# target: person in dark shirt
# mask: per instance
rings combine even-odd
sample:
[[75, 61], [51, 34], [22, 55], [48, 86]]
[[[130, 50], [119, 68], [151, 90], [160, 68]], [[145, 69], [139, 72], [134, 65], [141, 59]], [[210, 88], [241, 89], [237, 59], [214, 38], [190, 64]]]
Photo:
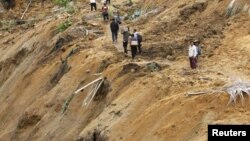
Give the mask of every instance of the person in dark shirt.
[[113, 17], [111, 24], [110, 22], [110, 27], [112, 34], [112, 39], [113, 43], [117, 42], [119, 27], [119, 25], [116, 21], [115, 23], [115, 19]]

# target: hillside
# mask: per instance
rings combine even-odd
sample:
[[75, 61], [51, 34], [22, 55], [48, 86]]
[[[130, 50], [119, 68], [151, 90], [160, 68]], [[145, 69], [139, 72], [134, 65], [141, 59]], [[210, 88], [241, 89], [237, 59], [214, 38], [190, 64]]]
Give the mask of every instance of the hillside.
[[[6, 9], [0, 4], [0, 136], [1, 141], [93, 141], [97, 140], [120, 141], [179, 141], [183, 140], [198, 141], [207, 140], [207, 124], [246, 124], [250, 122], [250, 102], [245, 93], [243, 104], [238, 97], [236, 103], [229, 103], [230, 95], [220, 90], [238, 82], [250, 83], [250, 2], [246, 0], [239, 0], [230, 5], [231, 0], [134, 0], [133, 5], [129, 5], [127, 0], [112, 0], [109, 9], [114, 11], [119, 10], [124, 19], [121, 28], [129, 26], [131, 30], [136, 29], [143, 35], [143, 53], [139, 55], [132, 61], [130, 57], [124, 55], [122, 47], [122, 36], [119, 32], [117, 45], [112, 43], [109, 22], [104, 23], [100, 13], [101, 3], [97, 4], [98, 11], [90, 11], [89, 1], [73, 1], [65, 8], [49, 1], [45, 1], [43, 7], [40, 1], [32, 1], [27, 11], [21, 19], [29, 1], [16, 0], [14, 8]], [[202, 53], [199, 58], [198, 69], [193, 70], [189, 67], [188, 52], [188, 42], [197, 39], [202, 43]], [[83, 104], [90, 93], [92, 86], [74, 95], [75, 91], [100, 77], [107, 77], [101, 89], [88, 105]], [[205, 94], [187, 96], [188, 93], [209, 90]], [[132, 16], [137, 9], [141, 10], [139, 18]]]

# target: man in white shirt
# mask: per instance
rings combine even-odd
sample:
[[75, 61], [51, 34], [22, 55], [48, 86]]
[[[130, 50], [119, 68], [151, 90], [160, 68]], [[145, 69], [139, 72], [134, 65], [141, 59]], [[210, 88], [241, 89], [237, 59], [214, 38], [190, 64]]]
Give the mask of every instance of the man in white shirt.
[[134, 39], [135, 37], [137, 41], [137, 37], [138, 33], [136, 29], [135, 28], [133, 33], [134, 35]]
[[197, 49], [195, 45], [192, 43], [189, 45], [189, 48], [188, 53], [189, 57], [190, 65], [192, 69], [196, 69], [197, 65], [196, 63], [198, 63], [196, 61], [197, 53], [198, 55], [197, 50]]
[[97, 9], [96, 2], [96, 1], [97, 0], [90, 0], [91, 10], [92, 12], [94, 8], [96, 12]]

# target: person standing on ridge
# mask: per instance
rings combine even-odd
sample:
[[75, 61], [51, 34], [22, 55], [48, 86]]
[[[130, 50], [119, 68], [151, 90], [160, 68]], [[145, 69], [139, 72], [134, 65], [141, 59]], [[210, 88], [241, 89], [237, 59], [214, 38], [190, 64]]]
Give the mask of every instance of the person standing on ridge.
[[190, 66], [192, 69], [196, 69], [197, 65], [196, 63], [197, 63], [196, 59], [197, 55], [197, 49], [195, 45], [194, 47], [193, 41], [189, 46], [188, 52], [189, 58]]
[[96, 1], [97, 0], [90, 0], [91, 11], [93, 11], [94, 8], [96, 12], [97, 9], [96, 2]]
[[117, 42], [117, 37], [118, 39], [117, 35], [118, 37], [119, 25], [119, 24], [115, 22], [115, 20], [116, 19], [112, 18], [112, 22], [110, 23], [110, 27], [112, 34], [112, 39], [113, 43]]
[[109, 20], [109, 18], [108, 7], [106, 3], [105, 2], [102, 8], [102, 13], [104, 20], [104, 21]]
[[201, 54], [201, 52], [200, 41], [199, 40], [195, 40], [193, 43], [196, 48], [197, 52], [196, 62], [197, 61], [198, 63], [198, 58]]

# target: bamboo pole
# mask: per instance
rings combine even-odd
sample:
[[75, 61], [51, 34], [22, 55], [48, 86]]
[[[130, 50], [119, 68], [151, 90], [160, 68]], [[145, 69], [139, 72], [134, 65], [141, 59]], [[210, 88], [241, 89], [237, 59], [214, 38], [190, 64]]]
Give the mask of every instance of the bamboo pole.
[[100, 87], [104, 81], [106, 79], [102, 79], [97, 85], [97, 86], [94, 90], [92, 94], [90, 94], [91, 98], [87, 103], [87, 101], [83, 104], [86, 106], [90, 105], [89, 104], [92, 100], [98, 91]]
[[207, 94], [208, 92], [203, 91], [201, 92], [195, 92], [187, 93], [186, 95], [190, 96], [191, 95], [196, 95]]
[[85, 99], [84, 99], [82, 103], [82, 108], [85, 104], [86, 106], [86, 102], [87, 104], [91, 96], [97, 87], [99, 83], [97, 84], [94, 86], [95, 85], [91, 85], [95, 87], [92, 87], [90, 91], [89, 92], [89, 93]]
[[104, 80], [105, 79], [102, 79], [97, 86], [97, 87], [93, 93], [93, 94], [88, 104], [87, 103], [87, 107], [89, 104], [95, 96], [97, 93], [102, 84], [103, 84]]
[[82, 108], [85, 104], [85, 102], [86, 104], [88, 100], [89, 102], [89, 98], [90, 98], [92, 94], [95, 90], [97, 87], [99, 83], [98, 83], [94, 85], [92, 85], [92, 86], [88, 93], [87, 97], [83, 100], [82, 104]]
[[78, 93], [89, 86], [95, 83], [96, 82], [97, 82], [102, 79], [104, 78], [102, 77], [100, 77], [95, 80], [91, 82], [79, 89], [74, 92], [74, 94], [77, 94]]
[[24, 15], [27, 11], [32, 1], [33, 0], [30, 0], [29, 3], [26, 8], [22, 15], [21, 19], [23, 19]]

